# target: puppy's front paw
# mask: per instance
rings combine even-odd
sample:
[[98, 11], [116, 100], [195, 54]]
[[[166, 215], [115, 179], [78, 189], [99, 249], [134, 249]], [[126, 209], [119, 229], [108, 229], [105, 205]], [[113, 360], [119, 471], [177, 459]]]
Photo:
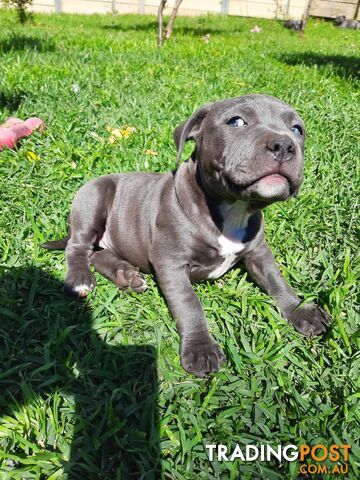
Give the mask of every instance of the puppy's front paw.
[[287, 317], [289, 321], [295, 328], [299, 332], [307, 336], [313, 336], [322, 334], [326, 331], [329, 324], [331, 320], [331, 317], [325, 310], [313, 303], [309, 303], [294, 311], [289, 315]]
[[185, 370], [199, 377], [205, 377], [208, 373], [217, 371], [222, 363], [225, 361], [225, 357], [220, 347], [209, 335], [204, 338], [190, 339], [183, 340], [181, 343], [181, 364]]
[[65, 281], [64, 289], [66, 294], [75, 297], [86, 297], [91, 290], [95, 287], [96, 283], [95, 277], [90, 271], [82, 270], [77, 271], [69, 273]]

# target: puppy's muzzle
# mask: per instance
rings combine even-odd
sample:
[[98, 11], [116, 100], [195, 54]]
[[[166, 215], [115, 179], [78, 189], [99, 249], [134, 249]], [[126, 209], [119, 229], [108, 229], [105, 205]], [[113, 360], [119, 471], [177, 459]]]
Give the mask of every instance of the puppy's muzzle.
[[284, 135], [280, 136], [274, 137], [268, 140], [266, 144], [266, 149], [271, 152], [272, 155], [275, 160], [281, 163], [288, 161], [292, 159], [296, 151], [294, 141], [289, 137]]

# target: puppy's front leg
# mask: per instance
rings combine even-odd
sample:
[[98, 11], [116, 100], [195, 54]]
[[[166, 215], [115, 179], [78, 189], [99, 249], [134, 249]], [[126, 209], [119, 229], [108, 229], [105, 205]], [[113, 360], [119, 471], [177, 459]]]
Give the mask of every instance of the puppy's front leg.
[[310, 303], [298, 308], [297, 308], [301, 301], [286, 282], [280, 272], [279, 268], [269, 247], [264, 239], [254, 250], [245, 255], [244, 260], [245, 266], [250, 275], [257, 284], [268, 294], [274, 298], [278, 305], [283, 316], [301, 333], [308, 336], [318, 335], [325, 332], [331, 318], [329, 314], [319, 307], [314, 303]]
[[154, 266], [161, 289], [166, 299], [172, 315], [177, 322], [177, 326], [180, 336], [181, 341], [180, 348], [181, 364], [185, 370], [192, 373], [197, 376], [202, 377], [206, 376], [210, 372], [217, 371], [226, 358], [217, 343], [211, 336], [208, 330], [207, 322], [200, 302], [193, 289], [187, 274], [185, 268], [178, 268], [169, 265], [159, 267]]

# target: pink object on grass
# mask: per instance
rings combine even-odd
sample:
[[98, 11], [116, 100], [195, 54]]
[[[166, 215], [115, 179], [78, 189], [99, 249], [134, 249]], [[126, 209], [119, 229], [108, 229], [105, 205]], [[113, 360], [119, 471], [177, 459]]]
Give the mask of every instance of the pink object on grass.
[[30, 135], [34, 130], [38, 130], [41, 133], [43, 133], [46, 127], [43, 121], [36, 117], [32, 117], [24, 121], [17, 118], [10, 118], [2, 125], [0, 125], [0, 151], [6, 148], [14, 148], [16, 144], [19, 139], [24, 138]]
[[0, 127], [0, 151], [4, 148], [14, 148], [15, 145], [17, 141], [17, 135], [12, 130], [8, 128]]

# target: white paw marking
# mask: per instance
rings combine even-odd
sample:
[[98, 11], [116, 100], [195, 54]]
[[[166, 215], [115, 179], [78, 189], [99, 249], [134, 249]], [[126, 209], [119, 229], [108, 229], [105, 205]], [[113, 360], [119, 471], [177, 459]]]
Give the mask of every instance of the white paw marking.
[[87, 292], [91, 291], [94, 286], [93, 284], [88, 285], [84, 284], [81, 284], [74, 287], [73, 286], [73, 291], [79, 294], [84, 293], [82, 292]]

